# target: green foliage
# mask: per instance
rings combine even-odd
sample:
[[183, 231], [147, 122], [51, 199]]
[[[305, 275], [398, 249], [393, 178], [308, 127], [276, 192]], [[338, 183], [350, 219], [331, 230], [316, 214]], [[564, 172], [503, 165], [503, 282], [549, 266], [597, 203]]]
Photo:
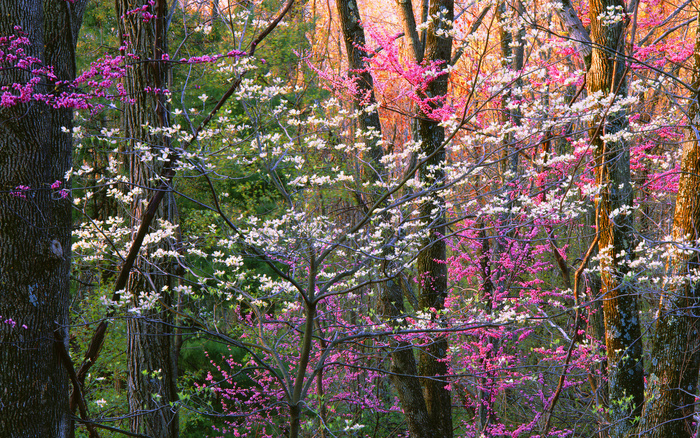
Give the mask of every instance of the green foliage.
[[93, 61], [107, 53], [116, 55], [119, 44], [117, 32], [117, 20], [114, 1], [106, 0], [91, 0], [88, 4], [86, 8], [80, 33], [77, 43], [76, 56], [76, 67], [79, 72], [85, 70]]

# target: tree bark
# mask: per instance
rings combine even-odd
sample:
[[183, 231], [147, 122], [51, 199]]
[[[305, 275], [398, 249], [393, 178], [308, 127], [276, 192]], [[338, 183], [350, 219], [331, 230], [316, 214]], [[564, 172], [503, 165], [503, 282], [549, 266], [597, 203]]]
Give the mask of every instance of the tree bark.
[[[156, 16], [148, 21], [139, 13], [128, 12], [150, 4], [145, 0], [118, 0], [116, 3], [120, 40], [128, 43], [123, 50], [136, 58], [128, 67], [123, 83], [131, 101], [124, 108], [122, 124], [124, 136], [129, 139], [126, 151], [131, 189], [142, 188], [142, 193], [133, 199], [131, 226], [138, 228], [144, 214], [144, 202], [149, 192], [159, 186], [164, 163], [156, 161], [142, 161], [139, 147], [146, 147], [156, 156], [161, 156], [161, 151], [169, 149], [168, 137], [150, 133], [148, 127], [169, 127], [169, 114], [165, 95], [160, 90], [167, 88], [168, 66], [162, 59], [167, 52], [166, 39], [167, 0], [158, 0], [146, 11]], [[157, 303], [154, 308], [145, 309], [127, 321], [128, 396], [131, 416], [131, 432], [146, 434], [154, 438], [176, 438], [179, 433], [178, 416], [172, 403], [177, 401], [177, 359], [173, 353], [172, 314]], [[160, 301], [171, 307], [170, 265], [167, 260], [158, 261], [139, 258], [135, 264], [137, 271], [130, 274], [128, 289], [134, 296], [133, 306], [138, 307], [137, 297], [143, 292], [160, 294]], [[173, 220], [174, 198], [167, 193], [154, 219]], [[146, 91], [147, 87], [154, 91]]]
[[[367, 70], [365, 61], [366, 53], [362, 48], [366, 45], [364, 30], [361, 24], [361, 18], [356, 0], [338, 0], [336, 4], [345, 43], [350, 74], [356, 80], [358, 95], [354, 96], [357, 109], [364, 111], [359, 121], [361, 129], [365, 131], [373, 130], [381, 136], [382, 130], [378, 110], [365, 111], [366, 107], [376, 103], [372, 74]], [[377, 173], [383, 174], [381, 161], [383, 151], [376, 139], [369, 143], [369, 161], [377, 168], [370, 170], [369, 179], [376, 179]]]
[[576, 44], [578, 53], [579, 53], [587, 67], [590, 63], [592, 48], [590, 36], [580, 19], [570, 0], [563, 0], [562, 3], [561, 9], [556, 9], [557, 14], [562, 24], [568, 32], [570, 37]]
[[[391, 354], [391, 380], [397, 391], [411, 436], [418, 438], [430, 438], [435, 436], [435, 425], [431, 420], [427, 407], [412, 345], [406, 342], [393, 342]], [[396, 321], [405, 317], [403, 290], [397, 278], [389, 281], [382, 285], [381, 296], [381, 314], [394, 327], [399, 328], [403, 325]]]
[[[477, 227], [479, 230], [479, 239], [481, 242], [481, 247], [479, 251], [479, 268], [481, 279], [481, 288], [479, 296], [480, 301], [486, 314], [490, 314], [492, 310], [493, 296], [495, 291], [491, 272], [492, 256], [489, 241], [489, 236], [487, 236], [483, 222], [478, 222]], [[492, 392], [488, 382], [493, 376], [486, 371], [483, 376], [478, 379], [477, 399], [478, 403], [476, 414], [477, 430], [483, 435], [487, 435], [487, 428], [495, 420], [494, 411], [492, 406], [493, 400]], [[495, 348], [485, 354], [484, 361], [491, 359], [491, 351], [495, 350]], [[489, 336], [486, 341], [492, 343], [499, 341]]]
[[[446, 156], [444, 145], [445, 137], [445, 128], [437, 121], [421, 115], [418, 130], [421, 143], [421, 153], [430, 158], [420, 167], [419, 176], [425, 190], [430, 191], [419, 209], [421, 219], [427, 226], [428, 234], [422, 243], [422, 249], [417, 258], [417, 272], [419, 280], [419, 304], [423, 310], [434, 309], [433, 318], [439, 322], [439, 312], [444, 309], [444, 304], [447, 293], [447, 277], [445, 231], [445, 201], [440, 192], [445, 183], [444, 167]], [[421, 376], [427, 377], [423, 381], [425, 401], [435, 437], [451, 438], [453, 434], [452, 425], [452, 408], [450, 391], [446, 389], [447, 381], [443, 376], [447, 374], [447, 365], [445, 361], [448, 346], [446, 337], [437, 335], [420, 353], [418, 370]], [[427, 31], [424, 54], [424, 60], [428, 63], [440, 60], [446, 68], [451, 61], [452, 41], [449, 24], [454, 20], [454, 0], [437, 0], [430, 3], [429, 16], [444, 18], [431, 20]], [[449, 74], [443, 74], [434, 79], [427, 87], [427, 97], [447, 95]]]
[[[629, 279], [625, 279], [634, 248], [633, 241], [633, 213], [626, 210], [632, 206], [632, 190], [630, 178], [630, 155], [629, 146], [623, 138], [606, 141], [601, 137], [605, 134], [614, 135], [626, 129], [628, 125], [627, 115], [624, 110], [612, 110], [600, 107], [604, 114], [596, 120], [590, 129], [591, 143], [595, 149], [596, 175], [599, 192], [596, 202], [602, 288], [603, 309], [608, 367], [611, 438], [621, 438], [629, 431], [641, 413], [644, 395], [641, 331], [636, 293]], [[626, 26], [625, 19], [605, 22], [600, 16], [610, 9], [625, 7], [621, 0], [593, 0], [590, 4], [591, 37], [593, 45], [590, 68], [588, 72], [587, 85], [589, 94], [601, 92], [603, 98], [613, 95], [617, 98], [627, 96], [624, 50], [625, 45], [624, 32]]]
[[[71, 240], [71, 199], [56, 197], [50, 187], [57, 180], [65, 184], [64, 175], [71, 168], [72, 136], [60, 128], [72, 129], [72, 109], [57, 109], [36, 100], [0, 109], [0, 364], [0, 437], [71, 437], [74, 430], [68, 403], [69, 379], [54, 343], [56, 339], [64, 340], [67, 349]], [[75, 78], [75, 44], [86, 1], [81, 0], [74, 3], [49, 1], [1, 0], [0, 5], [0, 36], [23, 34], [31, 41], [25, 53], [41, 60], [42, 64], [53, 67], [58, 80], [69, 81]], [[26, 84], [32, 75], [25, 70], [8, 68], [0, 72], [0, 85]], [[54, 87], [45, 78], [35, 88], [38, 93], [46, 93]], [[19, 197], [16, 191], [18, 186], [29, 187]]]
[[[667, 265], [669, 279], [661, 298], [656, 329], [652, 339], [651, 372], [647, 378], [648, 389], [650, 397], [646, 406], [640, 429], [642, 435], [652, 438], [689, 438], [695, 434], [695, 398], [698, 387], [698, 374], [700, 367], [700, 318], [697, 310], [700, 303], [700, 285], [692, 277], [697, 276], [700, 263], [700, 254], [697, 249], [700, 235], [700, 141], [698, 130], [700, 126], [699, 116], [700, 82], [700, 33], [696, 33], [692, 86], [693, 92], [688, 113], [689, 122], [688, 133], [683, 147], [678, 194], [676, 200], [673, 225], [673, 239], [676, 249], [669, 258]], [[700, 24], [700, 12], [696, 20]]]
[[397, 0], [397, 6], [402, 26], [407, 37], [410, 50], [416, 63], [420, 63], [423, 59], [423, 44], [417, 31], [417, 25], [414, 14], [411, 0]]

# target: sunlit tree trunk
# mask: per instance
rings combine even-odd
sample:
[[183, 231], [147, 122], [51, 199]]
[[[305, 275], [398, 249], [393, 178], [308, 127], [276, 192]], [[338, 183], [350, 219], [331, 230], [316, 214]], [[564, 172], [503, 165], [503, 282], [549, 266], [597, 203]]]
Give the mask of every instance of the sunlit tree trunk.
[[[698, 250], [700, 235], [700, 154], [699, 122], [700, 76], [700, 32], [697, 32], [695, 45], [692, 88], [693, 92], [688, 113], [689, 124], [688, 131], [683, 147], [678, 194], [676, 200], [673, 227], [673, 240], [676, 246], [668, 261], [667, 268], [668, 279], [660, 304], [654, 335], [652, 339], [651, 371], [647, 378], [649, 400], [645, 409], [640, 431], [644, 436], [656, 438], [688, 438], [695, 435], [697, 427], [694, 415], [700, 362], [700, 314], [697, 309], [700, 304], [700, 286], [697, 279], [700, 256]], [[700, 13], [696, 20], [700, 24]]]
[[[610, 437], [620, 438], [629, 430], [641, 413], [644, 395], [641, 331], [636, 293], [632, 283], [625, 275], [629, 272], [628, 264], [631, 260], [633, 249], [633, 212], [626, 210], [632, 207], [632, 190], [630, 178], [630, 153], [628, 143], [621, 137], [604, 139], [604, 135], [613, 136], [627, 129], [628, 123], [626, 110], [600, 106], [599, 110], [604, 113], [591, 126], [590, 131], [596, 166], [596, 177], [600, 192], [596, 199], [596, 223], [599, 236], [600, 265], [606, 348], [607, 352], [610, 413]], [[603, 99], [614, 94], [617, 101], [627, 95], [624, 55], [626, 19], [604, 20], [604, 14], [616, 9], [621, 17], [625, 6], [621, 0], [593, 0], [590, 4], [591, 38], [593, 42], [591, 64], [587, 77], [587, 90], [589, 94], [601, 93]]]
[[[338, 0], [336, 4], [346, 49], [349, 70], [351, 77], [355, 78], [359, 95], [355, 99], [357, 109], [364, 111], [359, 121], [360, 127], [363, 131], [371, 130], [379, 134], [378, 139], [381, 139], [381, 126], [379, 116], [376, 108], [371, 111], [366, 111], [367, 106], [376, 103], [372, 74], [367, 71], [364, 58], [368, 55], [363, 49], [366, 42], [358, 7], [356, 0]], [[371, 139], [369, 146], [369, 160], [374, 167], [381, 166], [381, 158], [384, 152], [376, 139]], [[368, 177], [376, 180], [377, 173], [381, 173], [381, 169], [377, 168]], [[366, 102], [365, 106], [360, 102]]]
[[[142, 162], [139, 148], [145, 148], [157, 157], [162, 156], [160, 151], [169, 147], [167, 137], [149, 132], [149, 127], [167, 127], [169, 114], [164, 94], [158, 90], [167, 88], [168, 69], [166, 63], [161, 61], [166, 52], [166, 0], [158, 0], [145, 11], [156, 16], [148, 20], [140, 13], [128, 13], [149, 3], [145, 0], [117, 0], [116, 5], [120, 39], [128, 43], [124, 46], [125, 53], [137, 56], [130, 62], [123, 84], [132, 102], [124, 106], [122, 123], [124, 136], [128, 139], [126, 157], [130, 178], [130, 189], [141, 188], [141, 193], [133, 198], [131, 226], [137, 228], [144, 213], [144, 201], [160, 183], [158, 179], [165, 164], [156, 160]], [[136, 297], [131, 304], [138, 307], [137, 297], [143, 292], [160, 295], [159, 304], [130, 318], [127, 323], [128, 396], [131, 416], [131, 432], [144, 433], [154, 438], [174, 438], [178, 436], [178, 417], [171, 403], [177, 400], [176, 381], [177, 369], [173, 346], [172, 314], [161, 303], [171, 306], [171, 268], [166, 260], [149, 260], [139, 258], [129, 280], [128, 290]], [[172, 221], [174, 202], [171, 195], [166, 195], [155, 218]], [[146, 91], [147, 86], [156, 91]]]
[[[0, 364], [0, 437], [52, 437], [63, 438], [73, 436], [72, 417], [68, 404], [69, 378], [55, 342], [63, 343], [63, 351], [67, 351], [71, 238], [71, 200], [60, 198], [50, 187], [56, 180], [65, 184], [64, 175], [71, 168], [72, 136], [60, 128], [72, 128], [72, 109], [52, 109], [46, 104], [34, 101], [0, 109]], [[45, 65], [53, 67], [58, 80], [67, 81], [75, 79], [75, 44], [86, 1], [75, 2], [10, 0], [1, 0], [0, 5], [0, 36], [25, 35], [31, 44], [24, 48], [28, 55], [38, 58]], [[27, 71], [2, 64], [0, 85], [9, 86], [13, 83], [26, 84], [31, 76]], [[35, 90], [39, 93], [47, 93], [47, 84], [44, 78]], [[18, 185], [27, 187], [20, 197], [16, 192]]]

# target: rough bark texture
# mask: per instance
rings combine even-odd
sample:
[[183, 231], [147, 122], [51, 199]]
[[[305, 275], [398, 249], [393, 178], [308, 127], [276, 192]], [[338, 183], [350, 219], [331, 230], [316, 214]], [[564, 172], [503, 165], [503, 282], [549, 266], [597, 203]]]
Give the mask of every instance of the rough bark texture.
[[[443, 309], [447, 290], [446, 244], [443, 239], [445, 235], [445, 202], [439, 191], [444, 185], [445, 176], [443, 167], [446, 155], [443, 145], [445, 138], [445, 131], [438, 121], [421, 116], [418, 130], [423, 154], [430, 157], [420, 168], [419, 177], [424, 186], [432, 192], [420, 207], [420, 215], [428, 228], [428, 235], [422, 243], [423, 249], [416, 260], [420, 287], [419, 304], [423, 309], [433, 309], [437, 312]], [[419, 354], [419, 374], [426, 377], [423, 381], [425, 401], [433, 428], [434, 438], [449, 438], [453, 437], [451, 394], [446, 388], [447, 380], [441, 376], [447, 374], [447, 365], [444, 359], [447, 353], [447, 339], [442, 336], [436, 336]], [[442, 61], [446, 67], [451, 59], [452, 39], [449, 35], [447, 22], [451, 23], [454, 17], [454, 0], [437, 0], [430, 3], [429, 16], [436, 17], [442, 15], [443, 19], [431, 20], [427, 32], [424, 56], [425, 62]], [[429, 96], [445, 95], [448, 89], [449, 75], [445, 74], [438, 77], [429, 84], [427, 91]], [[434, 317], [439, 318], [435, 312]]]
[[667, 271], [671, 279], [668, 283], [661, 299], [657, 323], [652, 342], [651, 372], [647, 378], [650, 397], [644, 413], [640, 431], [644, 436], [656, 438], [689, 438], [695, 434], [695, 398], [698, 387], [698, 375], [700, 363], [700, 322], [697, 309], [700, 302], [700, 289], [697, 280], [692, 280], [690, 276], [696, 276], [700, 262], [700, 254], [697, 249], [700, 236], [700, 140], [697, 133], [700, 126], [699, 116], [700, 58], [700, 33], [697, 33], [695, 46], [693, 81], [692, 86], [695, 91], [688, 111], [689, 123], [688, 134], [683, 148], [680, 177], [673, 224], [673, 240], [679, 245], [678, 249], [693, 248], [689, 253], [678, 251], [673, 253], [668, 261]]
[[[30, 102], [12, 107], [3, 107], [0, 113], [0, 362], [3, 366], [0, 376], [0, 437], [68, 437], [72, 435], [72, 421], [68, 403], [69, 382], [67, 373], [60, 361], [54, 343], [54, 331], [58, 331], [59, 339], [65, 340], [67, 349], [71, 234], [71, 199], [57, 199], [49, 187], [56, 180], [62, 181], [66, 172], [71, 166], [72, 136], [61, 131], [61, 127], [72, 128], [72, 109], [52, 109], [44, 103]], [[0, 36], [16, 34], [15, 25], [32, 41], [26, 52], [53, 67], [58, 80], [70, 80], [75, 78], [75, 43], [85, 4], [84, 0], [75, 2], [1, 0], [0, 5]], [[0, 74], [0, 85], [26, 83], [30, 76], [26, 72], [15, 69], [3, 70]], [[15, 196], [11, 193], [20, 185], [30, 187], [23, 196]], [[41, 83], [36, 91], [45, 93], [49, 84]]]
[[[157, 177], [161, 174], [164, 163], [155, 160], [142, 162], [138, 147], [148, 147], [154, 156], [161, 156], [160, 150], [168, 148], [167, 137], [151, 134], [145, 126], [165, 127], [169, 125], [165, 96], [161, 93], [145, 92], [146, 87], [157, 89], [167, 88], [167, 64], [160, 61], [166, 50], [166, 0], [158, 0], [148, 11], [157, 17], [146, 22], [140, 14], [126, 13], [149, 3], [145, 0], [117, 0], [116, 5], [121, 41], [127, 41], [126, 53], [137, 56], [127, 70], [123, 86], [133, 101], [123, 107], [123, 134], [129, 141], [126, 150], [131, 186], [144, 188], [141, 195], [135, 197], [132, 209], [132, 228], [138, 228], [146, 206], [142, 202], [160, 182]], [[158, 304], [127, 321], [128, 398], [131, 414], [131, 432], [146, 434], [154, 438], [174, 438], [178, 436], [178, 417], [171, 404], [177, 400], [176, 382], [177, 370], [173, 346], [173, 334], [169, 324], [173, 316]], [[128, 289], [136, 298], [142, 293], [159, 293], [164, 304], [171, 305], [169, 266], [166, 260], [148, 260], [140, 257], [135, 264], [137, 271], [131, 274]], [[172, 220], [174, 205], [171, 195], [166, 195], [155, 219]]]
[[[630, 178], [630, 158], [629, 145], [623, 140], [605, 141], [600, 137], [605, 134], [613, 135], [627, 128], [628, 123], [625, 111], [600, 107], [605, 114], [591, 126], [591, 141], [595, 151], [597, 182], [600, 188], [596, 203], [599, 239], [603, 308], [608, 366], [610, 417], [610, 437], [619, 438], [629, 431], [640, 414], [644, 399], [644, 391], [641, 334], [636, 293], [629, 279], [625, 279], [633, 249], [633, 214], [624, 210], [632, 205], [632, 190]], [[625, 6], [620, 0], [594, 0], [590, 2], [591, 38], [594, 43], [587, 83], [589, 95], [601, 91], [604, 98], [614, 93], [617, 97], [625, 97], [627, 92], [625, 79], [626, 71], [624, 60], [624, 41], [625, 20], [605, 23], [599, 17], [610, 8]]]

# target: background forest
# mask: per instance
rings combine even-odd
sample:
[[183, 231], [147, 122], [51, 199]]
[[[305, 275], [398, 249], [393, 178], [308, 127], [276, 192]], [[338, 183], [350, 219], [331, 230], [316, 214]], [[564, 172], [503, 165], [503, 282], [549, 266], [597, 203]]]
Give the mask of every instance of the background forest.
[[700, 3], [694, 0], [466, 1], [250, 0], [0, 0], [0, 409], [0, 437], [438, 437], [700, 437], [696, 410], [700, 364], [700, 158], [698, 100], [700, 89]]

